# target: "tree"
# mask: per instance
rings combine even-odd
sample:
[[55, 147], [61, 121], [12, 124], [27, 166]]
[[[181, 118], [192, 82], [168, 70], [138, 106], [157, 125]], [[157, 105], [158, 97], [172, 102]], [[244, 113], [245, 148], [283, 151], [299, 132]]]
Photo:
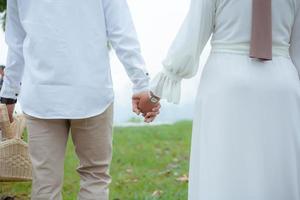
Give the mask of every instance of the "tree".
[[[6, 9], [6, 1], [8, 0], [0, 0], [0, 13], [4, 13]], [[5, 19], [5, 15], [3, 15], [3, 22], [1, 18], [0, 22], [1, 21], [4, 23], [2, 24], [3, 30], [5, 25], [4, 21], [5, 23], [4, 17]]]
[[0, 12], [4, 12], [6, 8], [6, 0], [0, 0]]

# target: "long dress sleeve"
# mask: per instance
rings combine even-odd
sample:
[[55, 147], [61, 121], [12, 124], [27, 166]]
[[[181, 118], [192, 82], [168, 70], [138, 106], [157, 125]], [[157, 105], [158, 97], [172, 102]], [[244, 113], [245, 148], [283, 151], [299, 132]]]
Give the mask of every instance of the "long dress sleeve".
[[190, 8], [188, 14], [183, 23], [179, 31], [169, 50], [166, 58], [163, 62], [163, 70], [151, 81], [151, 89], [154, 94], [173, 103], [179, 103], [181, 92], [181, 80], [184, 79], [190, 78], [196, 75], [199, 67], [199, 57], [211, 35], [214, 27], [215, 5], [215, 0], [191, 0]]
[[133, 88], [133, 92], [136, 93], [147, 90], [149, 90], [149, 77], [148, 73], [146, 69], [144, 60], [141, 54], [141, 50], [139, 42], [137, 38], [137, 34], [133, 23], [129, 8], [127, 4], [126, 0], [103, 0], [104, 9], [107, 29], [108, 40], [111, 42], [112, 46], [115, 50], [118, 57], [124, 66], [127, 73], [134, 85]]
[[0, 96], [3, 97], [16, 99], [18, 95], [20, 90], [21, 80], [23, 75], [24, 67], [23, 44], [26, 34], [21, 24], [19, 16], [17, 0], [8, 0], [7, 3], [6, 31], [5, 36], [8, 47], [7, 64], [5, 70], [4, 82], [2, 87]]
[[[300, 10], [299, 8], [295, 19], [295, 20], [293, 28], [292, 37], [291, 35], [290, 50], [290, 55], [292, 60], [298, 71], [298, 72], [300, 76]], [[298, 7], [300, 7], [299, 5]]]

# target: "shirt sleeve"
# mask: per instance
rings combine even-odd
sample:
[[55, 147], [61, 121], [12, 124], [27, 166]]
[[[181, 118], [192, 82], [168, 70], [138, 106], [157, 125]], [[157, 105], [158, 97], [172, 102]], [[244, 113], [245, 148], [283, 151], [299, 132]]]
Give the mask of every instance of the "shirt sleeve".
[[214, 27], [215, 4], [215, 0], [191, 0], [189, 12], [182, 25], [180, 30], [172, 44], [169, 50], [166, 58], [163, 62], [163, 70], [155, 77], [151, 83], [151, 89], [154, 94], [173, 103], [179, 103], [181, 92], [181, 80], [184, 79], [190, 78], [196, 75], [199, 67], [199, 58], [212, 33]]
[[126, 0], [102, 0], [103, 2], [106, 22], [108, 39], [112, 46], [115, 50], [118, 57], [124, 66], [129, 77], [134, 84], [133, 88], [133, 92], [136, 93], [143, 91], [149, 90], [149, 75], [146, 69], [144, 60], [141, 54], [141, 50], [139, 42], [137, 38], [137, 34], [133, 23], [129, 8]]
[[5, 37], [8, 48], [7, 62], [6, 65], [3, 85], [2, 87], [0, 96], [8, 98], [17, 99], [20, 90], [21, 82], [22, 77], [24, 69], [23, 44], [26, 34], [21, 24], [19, 16], [17, 0], [8, 0], [7, 3], [6, 27]]
[[[299, 14], [300, 9], [299, 8], [295, 19], [293, 30], [291, 37], [290, 48], [290, 55], [292, 60], [298, 71], [298, 72], [300, 76], [300, 12]], [[299, 5], [298, 7], [300, 7]]]

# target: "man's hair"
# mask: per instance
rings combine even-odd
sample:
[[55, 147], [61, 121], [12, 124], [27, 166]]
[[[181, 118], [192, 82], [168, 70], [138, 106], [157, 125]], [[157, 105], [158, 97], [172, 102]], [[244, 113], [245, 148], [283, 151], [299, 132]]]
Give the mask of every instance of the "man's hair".
[[4, 65], [0, 65], [0, 69], [3, 69], [1, 70], [5, 69], [5, 66]]

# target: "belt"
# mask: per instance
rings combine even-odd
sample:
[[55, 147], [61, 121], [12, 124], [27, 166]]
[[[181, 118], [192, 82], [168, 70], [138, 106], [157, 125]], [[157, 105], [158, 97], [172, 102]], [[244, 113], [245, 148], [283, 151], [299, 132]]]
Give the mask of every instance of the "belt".
[[[212, 44], [212, 48], [211, 52], [216, 53], [227, 53], [244, 54], [249, 55], [250, 45], [248, 44]], [[289, 47], [281, 45], [275, 45], [273, 44], [272, 46], [273, 56], [282, 56], [290, 58]]]

